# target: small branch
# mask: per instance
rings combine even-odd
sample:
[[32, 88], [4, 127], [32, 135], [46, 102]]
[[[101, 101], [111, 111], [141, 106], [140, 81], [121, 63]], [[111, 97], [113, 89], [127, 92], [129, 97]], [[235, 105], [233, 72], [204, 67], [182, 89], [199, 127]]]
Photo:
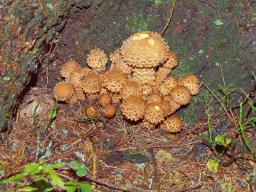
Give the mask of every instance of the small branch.
[[164, 35], [170, 24], [173, 14], [176, 1], [177, 0], [174, 0], [173, 3], [172, 8], [171, 8], [169, 17], [167, 22], [160, 34], [162, 35], [160, 36], [164, 36]]
[[201, 183], [194, 185], [190, 187], [179, 190], [174, 191], [176, 192], [182, 192], [193, 191], [193, 190], [201, 188], [203, 185], [204, 184]]
[[125, 192], [132, 192], [132, 190], [124, 189], [125, 188], [120, 188], [113, 184], [109, 183], [106, 181], [101, 180], [96, 178], [93, 178], [89, 176], [85, 176], [84, 179], [89, 182], [92, 182], [97, 184], [111, 189], [120, 191]]

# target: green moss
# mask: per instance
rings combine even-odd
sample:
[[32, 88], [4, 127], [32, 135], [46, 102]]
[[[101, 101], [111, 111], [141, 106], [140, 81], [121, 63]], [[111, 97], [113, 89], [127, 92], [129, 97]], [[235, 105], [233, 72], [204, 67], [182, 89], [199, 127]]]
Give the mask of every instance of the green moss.
[[140, 13], [133, 13], [127, 17], [125, 25], [126, 30], [133, 33], [136, 32], [146, 31], [150, 30], [151, 23], [152, 24], [155, 20], [156, 18], [157, 17], [152, 15], [146, 16]]

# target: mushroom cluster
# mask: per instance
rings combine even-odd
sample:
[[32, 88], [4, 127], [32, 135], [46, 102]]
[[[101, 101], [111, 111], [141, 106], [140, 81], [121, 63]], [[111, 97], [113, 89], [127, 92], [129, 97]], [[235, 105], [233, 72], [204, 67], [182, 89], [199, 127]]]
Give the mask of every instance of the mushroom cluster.
[[136, 33], [123, 42], [122, 46], [110, 54], [111, 68], [106, 71], [106, 65], [108, 58], [104, 51], [97, 49], [91, 50], [87, 56], [87, 61], [88, 67], [82, 68], [75, 60], [70, 60], [61, 67], [60, 74], [65, 80], [56, 84], [54, 90], [55, 98], [61, 101], [64, 101], [71, 104], [84, 99], [98, 98], [98, 102], [104, 109], [104, 113], [106, 117], [113, 117], [116, 113], [115, 108], [111, 102], [120, 107], [122, 115], [128, 120], [137, 122], [146, 128], [154, 128], [158, 127], [170, 133], [175, 133], [180, 131], [182, 127], [182, 120], [175, 113], [180, 107], [189, 104], [191, 97], [199, 92], [200, 83], [197, 77], [193, 75], [189, 75], [181, 78], [177, 78], [171, 74], [171, 70], [178, 64], [178, 60], [175, 54], [159, 34], [147, 31]]

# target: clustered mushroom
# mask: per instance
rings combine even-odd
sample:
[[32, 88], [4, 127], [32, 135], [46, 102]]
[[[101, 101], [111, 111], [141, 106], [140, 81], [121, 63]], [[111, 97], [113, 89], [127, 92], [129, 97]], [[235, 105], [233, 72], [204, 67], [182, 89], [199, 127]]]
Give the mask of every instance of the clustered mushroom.
[[[106, 65], [108, 58], [104, 51], [97, 49], [90, 50], [87, 56], [87, 60], [88, 67], [83, 68], [75, 61], [71, 59], [62, 66], [60, 73], [65, 80], [56, 84], [54, 91], [55, 96], [58, 100], [73, 104], [79, 100], [97, 98], [100, 105], [103, 109], [102, 111], [105, 117], [112, 118], [116, 115], [116, 107], [120, 105], [120, 110], [125, 119], [140, 123], [142, 127], [150, 129], [158, 127], [170, 133], [176, 133], [180, 131], [182, 127], [182, 119], [175, 113], [181, 106], [188, 105], [192, 96], [199, 93], [200, 83], [197, 77], [193, 75], [178, 78], [172, 75], [171, 70], [179, 63], [176, 55], [169, 47], [163, 38], [157, 33], [147, 31], [133, 34], [117, 49], [110, 55], [110, 60], [112, 64], [110, 69], [106, 71]], [[86, 115], [91, 115], [92, 107], [84, 111]]]

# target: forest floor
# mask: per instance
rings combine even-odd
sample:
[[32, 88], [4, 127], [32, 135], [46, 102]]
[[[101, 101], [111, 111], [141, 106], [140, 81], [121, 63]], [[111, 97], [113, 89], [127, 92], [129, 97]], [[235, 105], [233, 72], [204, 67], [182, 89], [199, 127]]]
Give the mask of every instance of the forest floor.
[[[256, 165], [253, 153], [248, 151], [238, 130], [239, 126], [239, 102], [246, 100], [244, 104], [247, 119], [255, 117], [255, 111], [250, 111], [248, 105], [251, 98], [255, 100], [255, 84], [252, 80], [252, 71], [255, 71], [255, 43], [256, 39], [255, 6], [250, 0], [233, 3], [223, 0], [221, 4], [214, 1], [177, 1], [171, 23], [165, 37], [173, 50], [178, 54], [180, 63], [173, 73], [178, 76], [191, 73], [198, 75], [202, 81], [206, 84], [188, 107], [180, 112], [186, 123], [179, 134], [170, 134], [158, 129], [145, 129], [136, 124], [126, 121], [117, 107], [117, 116], [113, 119], [100, 118], [90, 119], [81, 119], [81, 108], [88, 105], [87, 101], [81, 102], [71, 106], [67, 104], [55, 102], [52, 90], [55, 84], [62, 79], [59, 74], [60, 66], [70, 58], [77, 60], [82, 66], [86, 66], [86, 52], [95, 47], [103, 49], [108, 55], [121, 44], [133, 32], [151, 30], [159, 33], [168, 20], [173, 1], [151, 1], [122, 1], [102, 3], [101, 8], [93, 7], [81, 10], [75, 9], [64, 28], [49, 49], [49, 54], [45, 57], [34, 85], [25, 96], [17, 111], [16, 118], [8, 138], [0, 146], [0, 162], [3, 166], [2, 174], [11, 175], [21, 170], [25, 164], [41, 160], [46, 163], [55, 162], [61, 159], [64, 163], [73, 160], [84, 162], [88, 167], [89, 175], [114, 186], [132, 191], [198, 191], [202, 192], [213, 191], [227, 192], [232, 190], [237, 192], [256, 191]], [[210, 129], [213, 140], [218, 134], [227, 138], [232, 138], [232, 142], [226, 146], [209, 141]], [[247, 126], [246, 131], [246, 138], [251, 142], [250, 146], [254, 151], [256, 147], [255, 137], [256, 131]], [[56, 116], [49, 126], [44, 126], [49, 122], [49, 118], [52, 108], [56, 104]], [[94, 191], [114, 191], [97, 183], [94, 187]], [[214, 171], [206, 165], [211, 159], [218, 163], [218, 168]], [[243, 90], [246, 96], [231, 95], [235, 90]], [[219, 84], [223, 84], [226, 92], [218, 92]], [[0, 186], [0, 191], [13, 191]], [[231, 105], [227, 100], [226, 96], [230, 97]]]

